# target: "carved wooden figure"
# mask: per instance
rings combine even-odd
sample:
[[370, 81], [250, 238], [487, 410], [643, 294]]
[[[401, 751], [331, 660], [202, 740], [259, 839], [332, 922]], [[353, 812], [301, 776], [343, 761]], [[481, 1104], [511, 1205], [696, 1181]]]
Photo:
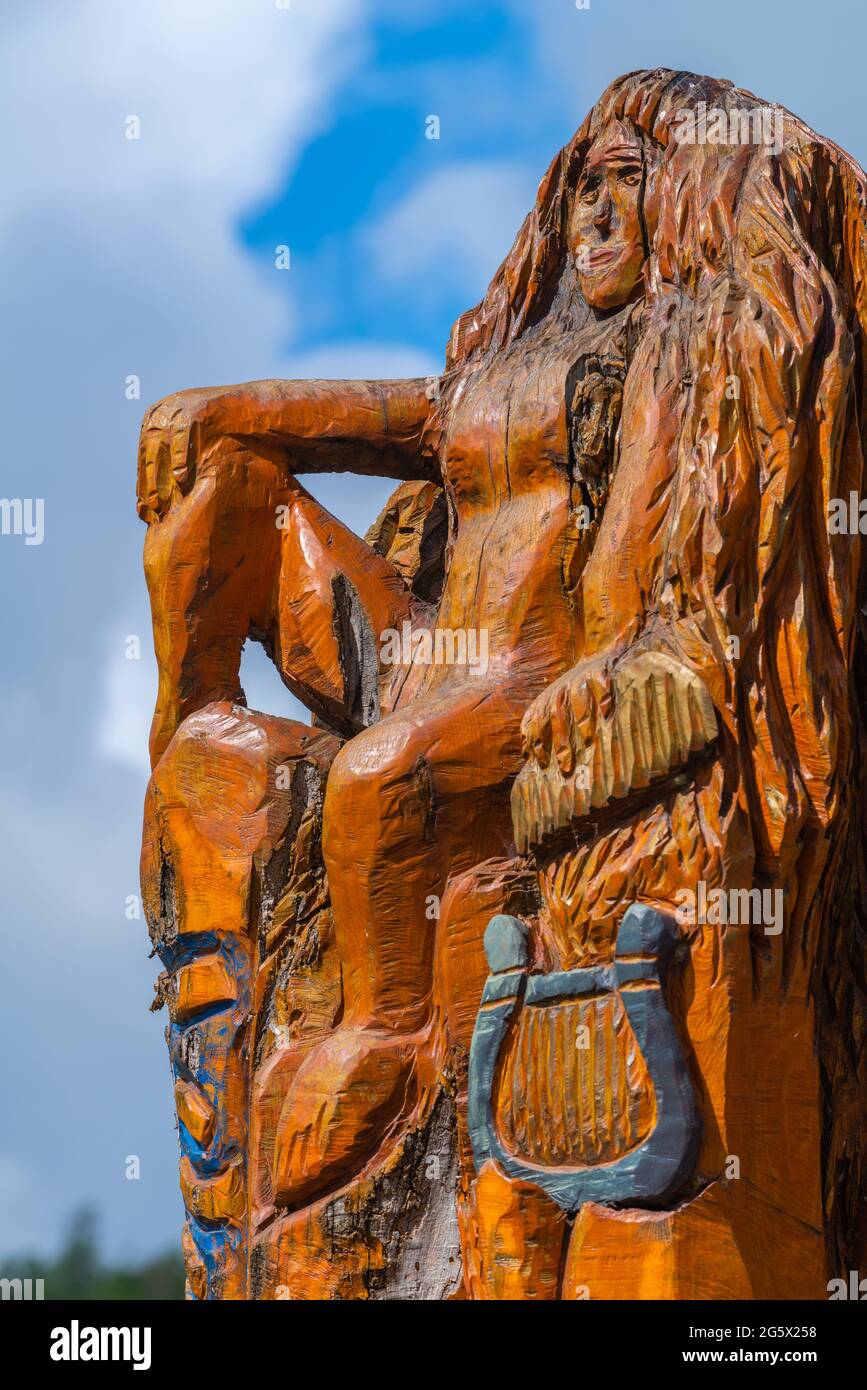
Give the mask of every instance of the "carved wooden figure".
[[[457, 321], [439, 381], [269, 382], [178, 393], [149, 410], [142, 429], [138, 488], [159, 675], [141, 869], [151, 935], [161, 958], [180, 1136], [188, 1285], [193, 1298], [567, 1299], [826, 1297], [828, 1279], [863, 1264], [865, 1239], [865, 601], [859, 503], [864, 486], [867, 185], [856, 163], [793, 116], [723, 82], [660, 69], [618, 79], [548, 169], [533, 208], [482, 302]], [[364, 541], [327, 514], [297, 478], [326, 470], [394, 477], [401, 485]], [[247, 710], [238, 676], [245, 640], [261, 641], [287, 686], [313, 713], [311, 727]]]

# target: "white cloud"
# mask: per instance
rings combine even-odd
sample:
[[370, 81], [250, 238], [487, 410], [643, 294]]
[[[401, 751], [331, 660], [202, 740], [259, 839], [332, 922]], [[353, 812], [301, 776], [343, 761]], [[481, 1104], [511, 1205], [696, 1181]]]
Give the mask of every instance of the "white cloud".
[[[4, 34], [0, 94], [6, 156], [5, 220], [27, 202], [39, 204], [96, 195], [140, 201], [169, 197], [158, 212], [183, 238], [186, 226], [180, 214], [204, 194], [213, 213], [227, 213], [270, 190], [282, 162], [288, 163], [316, 130], [333, 90], [359, 56], [361, 0], [294, 0], [290, 10], [246, 0], [82, 0], [60, 7], [51, 0], [33, 0]], [[123, 137], [128, 115], [141, 118], [141, 139]]]
[[510, 247], [534, 198], [538, 177], [515, 162], [470, 160], [451, 164], [423, 179], [396, 205], [362, 235], [377, 274], [387, 281], [412, 284], [414, 293], [425, 295], [425, 279], [441, 293], [443, 285], [479, 297]]
[[[107, 648], [105, 663], [102, 669], [99, 708], [95, 729], [95, 750], [99, 756], [149, 776], [148, 736], [155, 703], [157, 680], [156, 664], [152, 649], [149, 620], [143, 611], [137, 619], [115, 629]], [[138, 657], [129, 660], [126, 653], [131, 650], [129, 640], [132, 636], [138, 641]]]
[[[20, 267], [10, 306], [25, 317], [28, 302], [35, 334], [42, 309], [61, 350], [65, 326], [78, 344], [95, 314], [104, 328], [98, 343], [86, 343], [86, 369], [94, 380], [136, 373], [142, 378], [142, 405], [178, 386], [275, 373], [292, 328], [291, 279], [259, 268], [236, 237], [239, 217], [281, 185], [307, 143], [329, 117], [333, 94], [364, 53], [362, 0], [295, 0], [290, 10], [247, 0], [83, 0], [62, 7], [49, 0], [32, 0], [25, 13], [6, 23], [0, 55], [0, 124], [4, 131], [4, 194], [0, 207], [0, 235], [5, 262]], [[141, 139], [125, 139], [126, 119], [133, 114], [141, 120]], [[68, 375], [85, 370], [85, 364], [65, 363]]]
[[[113, 510], [108, 525], [121, 535], [134, 514], [135, 430], [145, 405], [173, 388], [294, 372], [284, 353], [294, 317], [285, 277], [261, 269], [237, 239], [237, 221], [251, 206], [282, 185], [293, 163], [330, 115], [330, 104], [346, 75], [364, 57], [364, 0], [294, 0], [290, 9], [278, 9], [272, 0], [82, 0], [61, 7], [50, 0], [33, 0], [14, 20], [5, 16], [0, 58], [0, 123], [4, 131], [5, 194], [0, 202], [0, 244], [5, 263], [17, 266], [4, 288], [4, 310], [18, 347], [6, 387], [28, 456], [32, 451], [30, 420], [40, 420], [37, 464], [45, 470], [49, 502], [88, 543], [106, 481]], [[137, 545], [94, 616], [111, 626], [99, 641], [91, 744], [99, 756], [139, 772], [147, 765], [147, 739], [156, 682]], [[354, 361], [357, 374], [423, 361], [420, 354], [373, 343], [366, 363], [363, 344], [313, 353], [306, 371]], [[51, 386], [63, 394], [63, 405], [44, 416], [45, 369], [51, 361], [63, 363]], [[131, 631], [142, 635], [142, 660], [125, 661], [122, 638]], [[121, 384], [133, 372], [141, 381], [141, 402], [124, 402]], [[125, 139], [126, 117], [141, 118], [141, 139]], [[89, 488], [71, 488], [74, 476], [88, 480]], [[121, 473], [124, 492], [110, 490]]]

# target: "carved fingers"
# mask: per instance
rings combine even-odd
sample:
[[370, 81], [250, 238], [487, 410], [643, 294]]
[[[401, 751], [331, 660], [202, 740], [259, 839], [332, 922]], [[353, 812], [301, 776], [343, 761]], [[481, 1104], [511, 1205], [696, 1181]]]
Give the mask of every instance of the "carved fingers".
[[569, 773], [593, 740], [598, 720], [610, 702], [607, 677], [600, 668], [591, 664], [577, 667], [560, 678], [540, 694], [527, 711], [522, 722], [522, 737], [525, 756], [534, 759], [539, 766], [547, 766], [552, 756], [565, 774]]
[[138, 459], [138, 514], [148, 523], [164, 515], [176, 497], [187, 493], [195, 480], [196, 464], [204, 446], [218, 430], [225, 413], [226, 391], [192, 390], [177, 393], [158, 402], [146, 412], [141, 429]]
[[710, 696], [697, 675], [672, 657], [656, 650], [631, 654], [614, 668], [605, 663], [582, 663], [543, 691], [527, 712], [521, 727], [527, 764], [516, 781], [512, 795], [513, 826], [520, 852], [573, 820], [644, 787], [681, 765], [718, 735], [717, 720]]
[[717, 736], [717, 722], [711, 699], [701, 680], [689, 669], [663, 653], [650, 651], [637, 654], [616, 671], [613, 678], [615, 712], [612, 730], [612, 752], [615, 769], [614, 795], [626, 795], [630, 789], [642, 787], [685, 762], [691, 754]]

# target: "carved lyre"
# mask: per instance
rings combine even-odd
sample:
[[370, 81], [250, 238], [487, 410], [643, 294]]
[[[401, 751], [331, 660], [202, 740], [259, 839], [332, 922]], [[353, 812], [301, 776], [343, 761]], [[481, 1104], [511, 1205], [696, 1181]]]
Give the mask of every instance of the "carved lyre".
[[544, 974], [528, 973], [527, 927], [515, 916], [493, 916], [484, 935], [489, 972], [475, 1026], [470, 1055], [469, 1126], [476, 1169], [492, 1158], [510, 1176], [537, 1184], [567, 1211], [575, 1211], [587, 1201], [636, 1205], [663, 1203], [682, 1186], [696, 1163], [701, 1127], [687, 1064], [664, 996], [663, 984], [677, 938], [673, 918], [652, 907], [635, 904], [626, 911], [619, 927], [613, 964]]

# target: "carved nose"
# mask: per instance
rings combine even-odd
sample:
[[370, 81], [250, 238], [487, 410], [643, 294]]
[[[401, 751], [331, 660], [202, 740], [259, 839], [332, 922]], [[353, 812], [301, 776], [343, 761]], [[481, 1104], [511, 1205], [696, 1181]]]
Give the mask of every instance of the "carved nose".
[[607, 195], [599, 199], [595, 212], [593, 220], [595, 226], [602, 227], [609, 225], [611, 214], [611, 204]]

